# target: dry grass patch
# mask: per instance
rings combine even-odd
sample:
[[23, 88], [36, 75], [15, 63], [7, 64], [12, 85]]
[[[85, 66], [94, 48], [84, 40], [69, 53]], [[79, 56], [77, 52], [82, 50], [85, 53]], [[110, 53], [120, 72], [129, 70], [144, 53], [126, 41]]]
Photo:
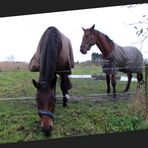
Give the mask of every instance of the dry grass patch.
[[28, 70], [28, 63], [24, 62], [11, 62], [3, 61], [5, 62], [0, 62], [0, 72], [13, 71], [24, 70]]

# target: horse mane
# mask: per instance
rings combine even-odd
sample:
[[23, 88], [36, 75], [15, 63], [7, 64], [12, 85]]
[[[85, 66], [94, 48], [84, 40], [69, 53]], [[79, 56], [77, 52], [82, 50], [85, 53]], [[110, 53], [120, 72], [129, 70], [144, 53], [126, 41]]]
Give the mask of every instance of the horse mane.
[[104, 37], [105, 35], [105, 37], [109, 43], [111, 43], [114, 47], [114, 43], [112, 39], [109, 39], [111, 38], [107, 35], [97, 30], [94, 31], [97, 31], [100, 35], [101, 33]]
[[60, 33], [56, 27], [49, 27], [43, 34], [39, 43], [39, 47], [41, 52], [40, 61], [40, 73], [39, 82], [44, 81], [48, 83], [50, 85], [54, 76], [55, 68], [56, 70], [56, 65], [59, 53], [62, 46], [62, 40], [60, 34]]

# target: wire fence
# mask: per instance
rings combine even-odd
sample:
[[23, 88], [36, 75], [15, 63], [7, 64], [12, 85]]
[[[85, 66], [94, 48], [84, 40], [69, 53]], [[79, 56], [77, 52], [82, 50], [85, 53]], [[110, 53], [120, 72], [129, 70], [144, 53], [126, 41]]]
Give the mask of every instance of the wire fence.
[[[136, 95], [138, 96], [142, 106], [146, 111], [147, 112], [146, 115], [148, 115], [148, 65], [146, 65], [142, 67], [145, 71], [145, 80], [144, 87], [143, 87], [138, 90], [137, 91], [137, 86], [134, 86], [131, 91], [125, 92], [116, 92], [117, 98], [117, 100], [122, 100], [122, 95], [124, 98], [124, 100], [128, 100], [129, 102], [129, 98], [133, 98], [131, 97]], [[108, 97], [108, 94], [104, 92], [105, 93], [94, 93], [92, 92], [90, 93], [86, 96], [82, 94], [76, 95], [72, 92], [74, 91], [72, 89], [70, 93], [70, 98], [69, 102], [75, 101], [79, 101], [84, 100], [87, 98], [88, 98], [92, 101], [98, 102], [98, 101], [102, 103], [111, 100], [113, 94], [112, 91]], [[15, 100], [16, 101], [21, 100], [19, 101], [28, 100], [35, 100], [37, 98], [34, 96], [30, 96], [28, 97], [7, 98], [0, 98], [0, 101], [11, 101]], [[32, 110], [32, 112], [28, 111], [21, 112], [17, 112], [17, 115], [28, 114], [32, 114], [32, 113], [36, 114], [36, 111], [34, 107]], [[62, 94], [58, 94], [56, 95], [57, 99], [57, 104], [62, 104], [62, 98], [63, 98]], [[77, 89], [81, 88], [85, 89], [85, 87], [89, 88], [89, 85], [85, 86], [79, 85], [80, 86], [73, 86], [78, 88]], [[6, 112], [1, 112], [0, 115], [2, 114], [3, 116], [5, 113]], [[119, 85], [125, 85], [125, 83], [121, 84]], [[36, 104], [36, 102], [34, 101], [35, 106]], [[86, 79], [87, 82], [89, 80], [87, 79]], [[11, 111], [10, 114], [13, 114]], [[92, 80], [89, 79], [91, 82]], [[57, 84], [60, 85], [60, 84], [61, 83]], [[112, 100], [115, 101], [115, 99]], [[65, 72], [64, 70], [63, 72]], [[101, 73], [103, 73], [102, 71]], [[81, 84], [80, 82], [79, 84]], [[127, 99], [126, 97], [127, 95]], [[8, 115], [8, 112], [7, 113]], [[15, 114], [16, 116], [16, 113]]]
[[[109, 71], [114, 70], [118, 70], [120, 73], [120, 71], [123, 72], [120, 70], [125, 70], [132, 71], [132, 69], [136, 71], [132, 73], [136, 73], [137, 71], [136, 70], [140, 71], [139, 70], [143, 71], [145, 69], [146, 65], [147, 64], [140, 66], [135, 66], [131, 67], [130, 65], [130, 67], [126, 66], [122, 67], [104, 67], [101, 69], [107, 70], [111, 70]], [[77, 69], [74, 68], [71, 70], [62, 70], [60, 71], [58, 70], [55, 72], [60, 73], [64, 73], [77, 72], [78, 70], [78, 69], [82, 69], [81, 67], [77, 67]], [[90, 69], [90, 73], [91, 72], [91, 68], [88, 66], [89, 67], [86, 66], [84, 67], [82, 68], [84, 69]], [[103, 65], [99, 65], [98, 63], [98, 68], [101, 66], [102, 68]], [[104, 73], [103, 70], [102, 73]]]
[[[148, 74], [148, 70], [145, 70], [148, 68], [148, 64], [146, 64], [141, 67], [130, 67], [130, 69], [142, 68], [143, 70], [144, 73], [145, 71], [145, 76], [146, 80], [145, 78], [144, 83], [145, 87], [141, 90], [141, 93], [143, 93], [143, 95], [146, 94], [145, 96], [147, 99], [148, 93], [148, 78], [146, 78]], [[137, 87], [136, 85], [133, 89], [132, 87], [132, 91], [126, 92], [119, 92], [118, 94], [118, 92], [115, 94], [120, 95], [135, 95], [133, 94], [137, 93], [136, 87]], [[104, 93], [99, 93], [100, 92], [93, 94], [93, 93], [88, 95], [89, 97], [98, 96], [105, 96], [108, 94]], [[13, 98], [15, 99], [23, 98], [24, 99], [31, 99], [36, 97], [32, 96], [34, 97], [31, 96], [29, 97], [23, 97]], [[70, 70], [65, 70], [61, 71], [57, 71], [60, 73], [65, 73], [69, 72], [67, 73], [71, 72]], [[81, 88], [83, 87], [85, 90], [85, 87], [89, 88], [89, 86], [85, 86], [77, 85], [78, 86], [73, 86], [78, 88], [82, 87]], [[0, 101], [5, 100], [11, 100], [12, 98], [0, 98]], [[90, 69], [90, 73], [91, 73], [91, 68], [89, 67], [83, 67], [84, 69], [87, 68], [85, 69]], [[126, 68], [124, 67], [118, 67], [118, 68], [114, 68], [120, 70], [121, 69]], [[103, 71], [102, 72], [98, 72], [98, 75], [104, 74], [105, 75]], [[72, 73], [73, 72], [75, 72], [78, 70], [72, 69]], [[104, 68], [107, 69], [112, 69], [110, 70], [115, 69], [113, 68]], [[62, 98], [62, 96], [57, 96], [57, 98]], [[71, 93], [73, 96], [73, 92], [71, 89]], [[69, 74], [69, 78], [73, 79], [72, 76], [71, 78]], [[92, 76], [95, 74], [90, 74], [88, 74]], [[119, 85], [125, 85], [125, 83], [121, 84]], [[113, 95], [112, 91], [110, 94], [111, 95]], [[95, 78], [93, 77], [89, 77], [93, 79]], [[126, 69], [129, 69], [127, 66]], [[104, 80], [106, 79], [102, 79], [100, 80]], [[85, 78], [86, 77], [82, 78], [85, 79]], [[82, 94], [81, 94], [82, 96], [84, 95]], [[86, 80], [87, 82], [87, 77]], [[83, 75], [82, 73], [81, 75]]]

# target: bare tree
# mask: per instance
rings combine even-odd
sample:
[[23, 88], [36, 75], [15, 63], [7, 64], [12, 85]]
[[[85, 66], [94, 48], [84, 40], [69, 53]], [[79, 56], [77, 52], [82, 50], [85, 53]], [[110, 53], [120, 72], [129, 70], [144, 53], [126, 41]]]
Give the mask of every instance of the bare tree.
[[148, 15], [143, 15], [141, 19], [142, 20], [140, 20], [137, 22], [129, 24], [129, 25], [133, 26], [136, 31], [136, 35], [142, 38], [137, 42], [141, 43], [141, 49], [143, 45], [143, 44], [148, 38]]
[[15, 62], [15, 57], [13, 55], [9, 55], [11, 56], [6, 57], [9, 62]]
[[[140, 17], [142, 18], [136, 22], [128, 24], [128, 25], [132, 26], [135, 30], [135, 34], [140, 38], [139, 41], [135, 42], [136, 43], [140, 43], [141, 45], [141, 50], [144, 43], [148, 38], [148, 14], [144, 14]], [[133, 8], [137, 7], [143, 4], [137, 4], [135, 5], [129, 5], [126, 7], [130, 9]]]

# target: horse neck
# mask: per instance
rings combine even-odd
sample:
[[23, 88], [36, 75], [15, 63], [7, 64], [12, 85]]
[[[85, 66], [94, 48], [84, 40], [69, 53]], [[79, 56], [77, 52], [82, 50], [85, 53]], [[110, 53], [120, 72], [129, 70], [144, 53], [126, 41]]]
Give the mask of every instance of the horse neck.
[[53, 78], [56, 67], [57, 60], [58, 54], [59, 45], [58, 41], [59, 37], [57, 33], [55, 33], [55, 36], [50, 36], [50, 34], [42, 39], [43, 45], [41, 50], [40, 65], [40, 72], [39, 79], [40, 83], [41, 81], [45, 81], [49, 83], [50, 84]]
[[110, 42], [108, 38], [107, 40], [107, 37], [102, 33], [98, 31], [95, 31], [94, 33], [96, 37], [96, 44], [97, 46], [100, 50], [103, 55], [103, 58], [105, 58], [109, 56], [109, 55], [113, 50], [113, 46], [114, 46], [112, 41], [110, 39]]

